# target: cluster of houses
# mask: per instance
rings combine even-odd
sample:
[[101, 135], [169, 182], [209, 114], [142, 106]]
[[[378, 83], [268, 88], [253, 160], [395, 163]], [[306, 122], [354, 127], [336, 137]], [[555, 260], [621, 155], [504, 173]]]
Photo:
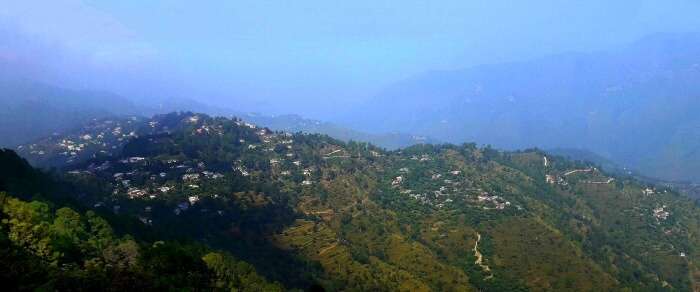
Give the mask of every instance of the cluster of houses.
[[430, 161], [433, 159], [427, 154], [422, 154], [421, 156], [413, 155], [412, 155], [410, 159], [416, 161], [427, 162], [425, 161]]
[[[186, 193], [191, 193], [172, 210], [175, 215], [179, 215], [183, 212], [188, 210], [190, 206], [194, 205], [200, 201], [202, 194], [197, 193], [200, 184], [207, 180], [217, 180], [223, 178], [223, 174], [207, 170], [203, 170], [199, 167], [204, 165], [199, 163], [197, 171], [191, 167], [186, 169], [184, 174], [177, 176], [176, 173], [180, 172], [183, 167], [179, 167], [187, 164], [178, 164], [175, 160], [170, 162], [175, 165], [171, 166], [175, 173], [170, 173], [162, 172], [157, 175], [152, 175], [149, 180], [153, 183], [149, 186], [131, 186], [128, 176], [138, 176], [139, 174], [136, 170], [129, 173], [118, 173], [114, 175], [117, 187], [115, 190], [117, 195], [120, 189], [127, 188], [126, 196], [130, 199], [145, 199], [143, 198], [156, 199], [160, 195], [169, 193], [180, 188], [176, 185], [180, 184]], [[168, 178], [180, 178], [174, 185], [172, 181], [165, 183], [164, 180]], [[161, 182], [158, 182], [157, 178], [162, 178]]]
[[[166, 194], [178, 189], [191, 194], [172, 211], [176, 214], [180, 214], [199, 201], [202, 195], [200, 186], [203, 180], [215, 180], [223, 178], [224, 174], [206, 169], [204, 163], [200, 162], [195, 165], [192, 161], [181, 162], [176, 159], [169, 159], [164, 161], [172, 171], [162, 172], [157, 175], [151, 175], [151, 182], [146, 186], [134, 186], [130, 177], [149, 174], [140, 173], [136, 170], [129, 173], [118, 173], [114, 175], [115, 185], [115, 194], [125, 194], [129, 199], [146, 198], [155, 199], [161, 194]], [[309, 167], [304, 168], [301, 160], [295, 160], [296, 155], [293, 150], [293, 136], [288, 133], [277, 133], [240, 121], [234, 121], [239, 126], [254, 129], [260, 141], [252, 142], [247, 142], [244, 138], [237, 141], [242, 144], [247, 144], [246, 148], [250, 151], [257, 151], [266, 152], [273, 171], [283, 176], [288, 176], [297, 171], [305, 177], [300, 185], [307, 186], [314, 184], [312, 177], [315, 170]], [[209, 134], [223, 131], [223, 127], [216, 125], [206, 125], [199, 116], [192, 116], [185, 119], [186, 123], [198, 125], [195, 129], [195, 134]], [[150, 162], [148, 158], [140, 157], [128, 157], [120, 160], [120, 163], [136, 168], [143, 166], [148, 166]], [[248, 169], [241, 160], [233, 161], [232, 169], [235, 174], [245, 177], [250, 176], [255, 169]], [[287, 163], [295, 167], [292, 169], [282, 169]], [[153, 128], [158, 126], [157, 122], [152, 122], [148, 125]], [[280, 146], [288, 151], [279, 153]], [[173, 186], [172, 179], [177, 178], [177, 183]], [[176, 185], [181, 183], [181, 188]]]
[[235, 123], [237, 126], [246, 127], [252, 129], [256, 129], [257, 127], [256, 125], [239, 120], [236, 120]]
[[[169, 132], [168, 127], [162, 125], [158, 118], [143, 121], [134, 117], [121, 120], [111, 120], [95, 121], [74, 134], [61, 137], [59, 141], [54, 139], [60, 135], [53, 138], [55, 142], [41, 143], [25, 146], [20, 146], [19, 149], [27, 148], [25, 154], [30, 153], [35, 156], [56, 157], [60, 155], [68, 156], [65, 161], [67, 164], [84, 160], [96, 156], [99, 152], [107, 156], [112, 156], [118, 154], [124, 144], [132, 138], [150, 133]], [[294, 151], [294, 146], [293, 134], [274, 132], [243, 121], [234, 119], [233, 122], [240, 127], [251, 130], [259, 137], [253, 141], [247, 141], [241, 138], [237, 141], [251, 151], [262, 151], [269, 157], [269, 162], [275, 173], [281, 176], [288, 176], [297, 171], [301, 171], [306, 178], [301, 185], [309, 185], [313, 184], [312, 176], [313, 168], [302, 168], [302, 162]], [[202, 115], [184, 115], [182, 122], [195, 126], [193, 135], [208, 134], [216, 134], [223, 135], [225, 131], [222, 124], [208, 122]], [[323, 158], [342, 158], [349, 157], [341, 146], [330, 154], [322, 155]], [[246, 169], [243, 165], [234, 163], [233, 170], [243, 176], [250, 176], [252, 170]], [[142, 162], [146, 159], [142, 157], [131, 157], [123, 159], [120, 163], [129, 164], [137, 164]], [[132, 197], [141, 197], [145, 194], [138, 190], [124, 191]], [[121, 179], [116, 184], [120, 186], [131, 186], [130, 179]], [[286, 170], [289, 161], [295, 167]], [[178, 165], [177, 168], [186, 168], [186, 165]], [[288, 150], [280, 153], [280, 149]], [[376, 156], [381, 156], [377, 151]]]
[[662, 221], [668, 219], [669, 215], [670, 217], [670, 213], [667, 209], [666, 211], [667, 206], [666, 205], [662, 205], [664, 206], [658, 207], [653, 209], [653, 215], [657, 220], [658, 222], [659, 220]]
[[488, 204], [486, 203], [493, 205], [493, 207], [484, 206], [483, 208], [486, 210], [494, 209], [499, 210], [504, 210], [506, 207], [511, 206], [511, 202], [508, 201], [501, 197], [496, 195], [492, 195], [487, 192], [483, 192], [477, 196], [477, 200], [478, 202], [484, 204]]
[[[148, 166], [150, 163], [149, 159], [142, 157], [128, 157], [119, 161], [129, 168], [130, 172], [118, 172], [113, 174], [114, 184], [114, 195], [125, 194], [128, 199], [140, 199], [144, 198], [155, 199], [160, 195], [169, 193], [177, 188], [177, 185], [173, 185], [172, 178], [181, 178], [174, 184], [181, 183], [186, 189], [193, 190], [199, 189], [199, 183], [203, 180], [215, 180], [223, 178], [223, 174], [217, 172], [206, 170], [204, 163], [200, 162], [194, 167], [189, 166], [190, 163], [180, 163], [175, 159], [170, 159], [163, 161], [172, 171], [153, 174], [146, 170], [139, 170], [144, 166]], [[147, 183], [139, 186], [133, 185], [132, 180], [147, 176]], [[193, 200], [189, 199], [191, 205]]]
[[31, 159], [35, 157], [40, 160], [44, 157], [65, 157], [65, 163], [79, 162], [82, 156], [88, 157], [93, 157], [98, 154], [107, 155], [113, 155], [116, 150], [120, 149], [123, 144], [131, 138], [138, 136], [135, 130], [139, 126], [138, 118], [132, 117], [124, 120], [110, 120], [94, 121], [75, 133], [64, 135], [55, 134], [41, 142], [29, 145], [18, 146], [17, 151]]
[[[557, 175], [549, 174], [545, 174], [545, 180], [547, 184], [566, 186], [569, 184], [565, 178], [566, 177], [579, 173], [599, 173], [598, 169], [594, 167], [583, 169], [576, 169], [565, 172], [561, 176]], [[598, 180], [581, 180], [580, 182], [588, 184], [599, 184], [603, 185], [606, 184], [610, 184], [616, 180], [613, 178], [605, 177]], [[546, 167], [549, 163], [545, 156], [545, 165]]]
[[246, 177], [250, 175], [250, 174], [246, 168], [244, 167], [246, 166], [238, 165], [234, 164], [233, 169], [233, 170], [238, 172], [239, 173], [243, 176]]
[[557, 184], [563, 186], [567, 186], [568, 184], [568, 183], [563, 177], [559, 176], [551, 175], [547, 174], [546, 176], [545, 174], [545, 181], [549, 184], [553, 184], [551, 185]]
[[[406, 174], [410, 172], [410, 168], [404, 167], [398, 170], [399, 175], [392, 179], [391, 183], [391, 187], [397, 190], [400, 194], [405, 195], [418, 202], [425, 205], [429, 205], [439, 209], [444, 207], [451, 203], [460, 196], [469, 201], [480, 206], [485, 210], [503, 210], [512, 205], [510, 202], [499, 196], [491, 195], [478, 188], [474, 188], [468, 187], [472, 184], [464, 181], [461, 170], [453, 170], [442, 173], [435, 173], [430, 176], [430, 180], [438, 182], [439, 188], [428, 191], [415, 191], [404, 187], [406, 180]], [[414, 156], [410, 160], [416, 160], [427, 161], [433, 159], [426, 155]]]
[[211, 134], [216, 135], [223, 136], [224, 132], [224, 129], [222, 125], [210, 125], [206, 123], [200, 123], [201, 118], [197, 115], [193, 115], [186, 119], [187, 123], [198, 125], [198, 127], [193, 130], [193, 134], [200, 135], [209, 135]]
[[[198, 203], [203, 196], [207, 196], [207, 180], [216, 180], [224, 178], [224, 174], [206, 168], [204, 164], [191, 161], [178, 161], [178, 159], [156, 160], [152, 158], [133, 156], [121, 158], [119, 161], [105, 162], [101, 165], [92, 165], [87, 169], [74, 171], [78, 174], [87, 174], [103, 177], [111, 182], [114, 197], [133, 200], [140, 199], [159, 199], [168, 193], [167, 200], [174, 199], [173, 194], [183, 193], [181, 200], [173, 211], [177, 214], [184, 212], [193, 205]], [[69, 156], [82, 156], [76, 160], [88, 157], [81, 154], [102, 152], [111, 155], [116, 155], [131, 138], [168, 131], [165, 120], [154, 119], [148, 120], [140, 120], [135, 117], [122, 120], [112, 120], [96, 121], [82, 129], [74, 135], [53, 138], [54, 142], [28, 146], [37, 155], [56, 155], [63, 152]], [[302, 186], [313, 186], [317, 181], [314, 175], [319, 170], [305, 165], [295, 151], [293, 134], [275, 132], [238, 120], [233, 120], [235, 124], [257, 135], [257, 139], [242, 137], [236, 141], [244, 146], [243, 156], [249, 151], [264, 155], [269, 163], [271, 171], [280, 177], [290, 176], [297, 173], [304, 177], [299, 181]], [[192, 135], [217, 134], [224, 135], [224, 125], [217, 123], [209, 123], [203, 116], [195, 115], [180, 116], [182, 122], [194, 128]], [[330, 145], [319, 153], [322, 158], [342, 159], [350, 156], [342, 146]], [[257, 170], [245, 166], [239, 159], [232, 164], [233, 175], [250, 176]], [[43, 149], [43, 144], [54, 148], [51, 153]], [[424, 155], [414, 158], [426, 162], [428, 157]], [[382, 156], [379, 152], [373, 151], [372, 155], [376, 157]]]
[[656, 194], [655, 193], [655, 190], [652, 188], [648, 187], [642, 190], [642, 194], [647, 196], [652, 195]]
[[43, 150], [39, 150], [37, 144], [31, 144], [27, 146], [26, 145], [26, 149], [24, 145], [21, 145], [17, 147], [18, 151], [21, 151], [28, 150], [31, 155], [35, 155], [42, 156], [46, 154], [47, 153]]
[[[248, 144], [247, 148], [252, 151], [261, 151], [269, 154], [269, 163], [274, 172], [282, 176], [290, 176], [293, 172], [300, 171], [305, 178], [300, 184], [304, 186], [313, 185], [312, 175], [315, 170], [310, 167], [303, 168], [303, 164], [301, 160], [296, 159], [297, 156], [293, 150], [294, 141], [292, 133], [278, 133], [270, 131], [264, 128], [261, 128], [255, 132], [262, 143], [256, 144], [252, 143]], [[252, 172], [244, 166], [240, 160], [235, 162], [232, 167], [234, 171], [244, 176], [249, 176]], [[343, 149], [338, 149], [322, 156], [323, 159], [330, 158], [347, 157], [343, 155]], [[257, 129], [255, 125], [239, 121], [237, 121], [236, 125], [247, 127], [251, 129]], [[291, 163], [295, 167], [291, 169], [284, 169], [284, 165]], [[281, 148], [286, 150], [286, 153], [279, 154], [274, 150]], [[240, 139], [238, 143], [246, 144], [246, 140]]]
[[391, 184], [394, 188], [398, 187], [403, 183], [404, 179], [404, 177], [402, 176], [398, 176], [393, 179], [391, 183]]
[[406, 194], [410, 197], [422, 204], [431, 205], [432, 203], [432, 201], [428, 198], [427, 194], [421, 193], [423, 194], [413, 194], [411, 190], [406, 190], [401, 192], [404, 194]]

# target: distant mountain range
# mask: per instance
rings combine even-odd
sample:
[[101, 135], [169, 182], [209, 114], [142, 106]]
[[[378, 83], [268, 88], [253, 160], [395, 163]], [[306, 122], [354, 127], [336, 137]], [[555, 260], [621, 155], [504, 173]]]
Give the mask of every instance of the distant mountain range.
[[443, 141], [458, 143], [472, 141], [509, 149], [534, 147], [587, 149], [628, 168], [637, 169], [647, 175], [670, 180], [700, 180], [700, 92], [700, 34], [682, 35], [653, 35], [624, 48], [611, 51], [584, 54], [574, 53], [553, 56], [532, 61], [480, 66], [463, 70], [430, 72], [396, 83], [378, 95], [376, 99], [353, 112], [344, 124], [360, 130], [381, 132], [396, 131], [430, 136]]
[[350, 112], [344, 122], [332, 123], [307, 119], [294, 115], [268, 116], [212, 106], [191, 100], [172, 100], [147, 106], [136, 104], [128, 99], [103, 92], [71, 90], [0, 74], [0, 146], [11, 147], [79, 127], [94, 119], [128, 115], [147, 116], [174, 111], [194, 111], [223, 116], [236, 116], [272, 129], [292, 132], [321, 133], [342, 140], [368, 141], [388, 149], [404, 148], [414, 144], [448, 142], [452, 143], [475, 142], [503, 149], [518, 149], [536, 147], [543, 149], [584, 149], [625, 169], [637, 170], [646, 176], [675, 181], [700, 182], [700, 117], [696, 113], [700, 106], [700, 35], [655, 35], [616, 51], [559, 55], [526, 62], [481, 66], [464, 70], [431, 72], [397, 83], [383, 91], [373, 102]]
[[374, 134], [355, 130], [347, 127], [343, 127], [333, 123], [309, 119], [296, 115], [269, 116], [253, 114], [242, 114], [237, 116], [260, 125], [263, 125], [275, 130], [290, 132], [317, 133], [328, 135], [334, 138], [345, 141], [366, 141], [387, 149], [395, 149], [408, 147], [417, 144], [421, 144], [428, 143], [432, 144], [439, 143], [439, 141], [427, 136], [419, 136], [395, 132], [390, 132]]
[[147, 116], [175, 111], [194, 111], [223, 116], [235, 116], [273, 129], [291, 132], [320, 133], [345, 141], [369, 141], [379, 146], [390, 149], [402, 148], [421, 143], [436, 143], [436, 140], [425, 137], [393, 132], [372, 134], [354, 130], [331, 123], [303, 118], [297, 115], [272, 116], [238, 111], [209, 105], [189, 99], [172, 99], [155, 105], [143, 106], [123, 97], [103, 92], [71, 90], [28, 80], [0, 76], [0, 118], [0, 147], [11, 147], [36, 140], [53, 134], [67, 132], [84, 125], [91, 120], [122, 116]]
[[118, 114], [135, 114], [139, 111], [134, 104], [123, 98], [108, 93], [100, 92], [69, 90], [35, 82], [28, 80], [12, 78], [0, 78], [0, 131], [0, 146], [5, 147], [13, 146], [50, 135], [56, 132], [68, 131], [80, 126], [93, 119]]

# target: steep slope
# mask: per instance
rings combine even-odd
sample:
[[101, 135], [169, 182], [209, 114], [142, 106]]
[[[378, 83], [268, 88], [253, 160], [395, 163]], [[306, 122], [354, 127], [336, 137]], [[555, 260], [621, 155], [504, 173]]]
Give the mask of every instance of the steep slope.
[[625, 48], [607, 52], [559, 55], [526, 62], [491, 65], [455, 71], [430, 72], [396, 84], [387, 89], [368, 105], [351, 114], [363, 118], [348, 122], [360, 130], [400, 131], [429, 136], [448, 142], [478, 141], [504, 148], [514, 149], [530, 147], [587, 149], [600, 154], [620, 165], [636, 169], [647, 175], [670, 180], [700, 180], [697, 169], [699, 143], [695, 139], [700, 121], [695, 113], [700, 106], [700, 85], [696, 82], [700, 76], [700, 34], [658, 35], [644, 39]]
[[[133, 136], [125, 139], [113, 156], [80, 158], [66, 170], [68, 179], [93, 191], [81, 197], [82, 204], [140, 220], [144, 227], [180, 238], [191, 238], [215, 248], [223, 249], [252, 264], [269, 279], [281, 281], [288, 287], [306, 287], [317, 282], [329, 290], [410, 290], [427, 291], [512, 290], [557, 291], [673, 290], [684, 291], [697, 289], [700, 224], [700, 213], [695, 203], [671, 191], [604, 173], [588, 164], [547, 156], [538, 151], [501, 152], [488, 148], [479, 149], [474, 144], [433, 146], [424, 144], [397, 151], [385, 151], [365, 143], [344, 143], [325, 136], [276, 132], [239, 121], [182, 112], [140, 121]], [[33, 150], [48, 153], [53, 145], [37, 144]], [[83, 132], [78, 135], [98, 136], [98, 132]]]

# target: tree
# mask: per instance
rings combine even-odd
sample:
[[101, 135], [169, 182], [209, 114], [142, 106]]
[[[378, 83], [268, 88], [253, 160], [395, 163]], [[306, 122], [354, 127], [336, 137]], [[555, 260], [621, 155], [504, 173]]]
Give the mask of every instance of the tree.
[[212, 280], [212, 286], [217, 289], [221, 290], [236, 291], [282, 291], [282, 287], [279, 284], [267, 282], [255, 272], [254, 268], [248, 264], [235, 259], [229, 255], [217, 252], [212, 252], [203, 256], [202, 259], [206, 264], [209, 269], [213, 272], [215, 277]]
[[33, 254], [40, 257], [55, 265], [59, 256], [51, 247], [50, 228], [49, 222], [50, 218], [49, 206], [45, 203], [35, 201], [28, 203], [22, 201], [14, 198], [10, 198], [3, 207], [3, 211], [7, 217], [1, 222], [8, 226], [8, 238], [15, 244], [28, 250]]
[[136, 266], [138, 264], [139, 254], [139, 246], [135, 241], [130, 239], [126, 239], [118, 244], [110, 246], [104, 249], [103, 256], [106, 264], [111, 267], [122, 270]]
[[51, 245], [61, 256], [62, 260], [70, 261], [74, 261], [80, 258], [84, 250], [83, 246], [83, 241], [87, 236], [80, 214], [69, 208], [63, 208], [56, 210], [56, 215], [50, 228], [51, 238]]
[[93, 211], [88, 211], [86, 214], [87, 221], [90, 235], [87, 241], [89, 248], [95, 251], [100, 251], [104, 249], [113, 243], [114, 239], [114, 233], [111, 227], [107, 221], [102, 218], [97, 216]]

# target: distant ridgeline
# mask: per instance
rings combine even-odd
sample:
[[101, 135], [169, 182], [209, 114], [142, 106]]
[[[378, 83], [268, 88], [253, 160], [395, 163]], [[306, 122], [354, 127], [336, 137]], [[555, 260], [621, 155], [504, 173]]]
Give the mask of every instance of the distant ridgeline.
[[[666, 189], [606, 173], [592, 165], [545, 154], [537, 150], [505, 152], [468, 145], [418, 145], [398, 151], [386, 151], [367, 143], [339, 141], [322, 135], [276, 132], [237, 120], [190, 113], [174, 113], [147, 119], [117, 119], [97, 121], [69, 135], [48, 138], [17, 151], [35, 164], [60, 167], [49, 176], [33, 169], [9, 151], [2, 155], [14, 163], [2, 163], [2, 189], [15, 199], [4, 199], [2, 233], [4, 272], [16, 287], [37, 288], [36, 284], [14, 271], [30, 271], [42, 276], [49, 288], [143, 285], [147, 288], [180, 287], [219, 287], [303, 289], [319, 286], [327, 290], [380, 291], [643, 291], [666, 290], [687, 291], [700, 289], [700, 211], [693, 201]], [[42, 266], [28, 265], [40, 259]], [[38, 178], [47, 183], [33, 183]]]
[[94, 119], [121, 114], [134, 114], [138, 111], [130, 101], [111, 94], [101, 92], [69, 90], [31, 81], [15, 78], [0, 76], [0, 128], [0, 147], [11, 147], [50, 135], [57, 132], [71, 131]]
[[245, 114], [223, 108], [212, 106], [188, 99], [175, 99], [165, 100], [157, 104], [134, 104], [130, 100], [111, 94], [102, 92], [71, 90], [19, 78], [10, 78], [0, 74], [0, 108], [0, 147], [15, 147], [21, 144], [32, 143], [39, 139], [52, 135], [61, 136], [68, 134], [90, 122], [112, 117], [135, 116], [149, 116], [155, 113], [163, 113], [185, 109], [228, 116], [232, 114], [243, 117], [247, 120], [278, 130], [291, 132], [322, 133], [344, 141], [354, 140], [359, 141], [370, 141], [376, 145], [390, 149], [410, 146], [414, 144], [436, 142], [428, 138], [399, 133], [383, 134], [370, 134], [346, 128], [330, 123], [307, 119], [294, 115], [270, 116], [254, 114]]
[[620, 49], [605, 52], [561, 54], [528, 61], [479, 66], [460, 70], [428, 72], [392, 85], [362, 107], [348, 113], [347, 124], [359, 130], [388, 131], [401, 131], [417, 135], [427, 135], [445, 142], [477, 141], [509, 149], [537, 146], [543, 148], [577, 148], [590, 150], [612, 160], [619, 165], [637, 170], [648, 176], [667, 180], [700, 182], [700, 108], [700, 33], [672, 35], [655, 35]]
[[290, 115], [270, 116], [251, 114], [246, 114], [241, 117], [258, 125], [263, 125], [271, 129], [288, 132], [320, 133], [344, 141], [364, 141], [391, 150], [408, 147], [413, 145], [429, 143], [434, 144], [439, 143], [438, 141], [426, 136], [419, 136], [402, 133], [395, 133], [375, 134], [358, 131], [331, 123], [321, 121], [306, 119], [296, 115]]

